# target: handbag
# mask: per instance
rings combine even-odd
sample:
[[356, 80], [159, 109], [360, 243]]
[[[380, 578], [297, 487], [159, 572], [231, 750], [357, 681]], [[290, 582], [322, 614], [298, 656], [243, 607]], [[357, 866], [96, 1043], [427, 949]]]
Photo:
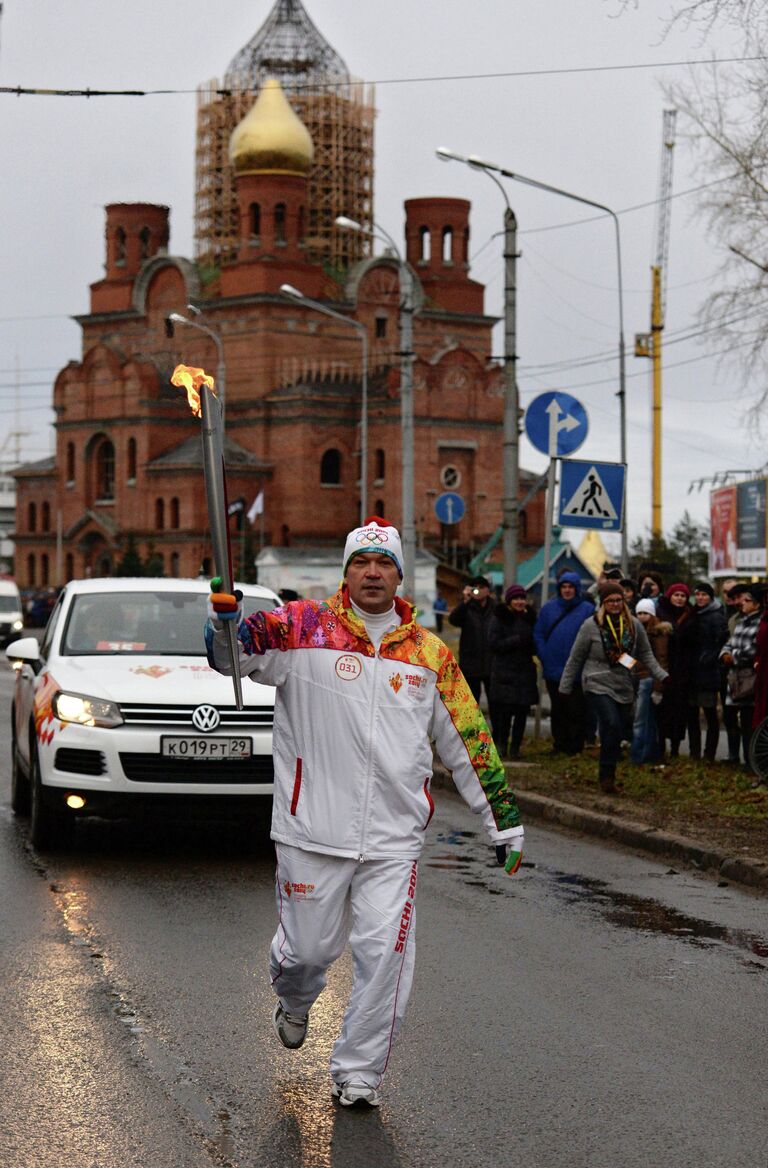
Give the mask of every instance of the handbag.
[[727, 679], [728, 690], [732, 699], [735, 703], [744, 703], [749, 704], [754, 698], [756, 676], [754, 668], [749, 666], [732, 668], [728, 670]]

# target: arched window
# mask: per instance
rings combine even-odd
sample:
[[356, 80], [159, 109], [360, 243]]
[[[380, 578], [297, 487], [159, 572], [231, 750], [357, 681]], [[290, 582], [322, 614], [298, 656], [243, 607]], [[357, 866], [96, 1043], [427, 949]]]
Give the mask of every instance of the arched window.
[[65, 560], [65, 573], [67, 582], [74, 578], [74, 558], [72, 553], [67, 553]]
[[382, 339], [386, 338], [387, 332], [387, 316], [383, 314], [378, 314], [375, 319], [375, 337], [378, 339]]
[[127, 448], [127, 479], [134, 482], [136, 478], [137, 462], [137, 443], [135, 438], [132, 437], [128, 439]]
[[28, 506], [28, 531], [32, 533], [36, 532], [37, 528], [37, 507], [35, 502], [30, 502]]
[[431, 234], [428, 227], [423, 226], [419, 228], [419, 259], [423, 262], [429, 262], [431, 255]]
[[305, 208], [302, 204], [299, 209], [298, 216], [298, 238], [301, 243], [304, 239], [305, 233], [305, 221], [306, 219]]
[[150, 253], [151, 235], [150, 230], [146, 225], [139, 231], [140, 249], [140, 258], [144, 260], [150, 257]]
[[164, 529], [165, 523], [165, 506], [163, 498], [158, 498], [155, 502], [155, 526], [156, 530], [161, 531]]
[[170, 559], [170, 574], [172, 578], [180, 578], [180, 556], [178, 552], [172, 552]]
[[36, 579], [36, 561], [34, 553], [27, 556], [27, 583], [31, 586], [35, 586], [37, 582]]
[[469, 251], [469, 247], [470, 231], [468, 226], [464, 231], [463, 238], [463, 253], [462, 260], [464, 264], [468, 263]]
[[385, 477], [385, 452], [383, 448], [378, 448], [375, 450], [374, 461], [374, 479], [383, 481]]
[[69, 441], [66, 448], [66, 479], [67, 483], [74, 483], [75, 477], [75, 444]]
[[443, 264], [452, 262], [453, 229], [449, 227], [444, 227], [442, 233], [442, 260]]
[[108, 439], [104, 439], [97, 448], [95, 456], [96, 468], [96, 496], [98, 500], [114, 500], [115, 474], [115, 452], [113, 443]]
[[383, 499], [376, 499], [374, 506], [374, 514], [380, 518], [384, 518], [385, 514], [384, 501]]
[[43, 553], [41, 556], [41, 578], [40, 582], [42, 586], [48, 586], [50, 582], [49, 579], [49, 558], [47, 553]]
[[320, 480], [321, 484], [330, 485], [337, 485], [341, 483], [341, 455], [338, 449], [331, 448], [325, 451], [321, 459], [320, 474]]
[[119, 265], [124, 265], [126, 258], [126, 231], [121, 227], [117, 227], [115, 234], [115, 262]]
[[50, 531], [50, 517], [51, 519], [50, 505], [48, 501], [44, 501], [41, 506], [41, 529], [44, 533]]
[[286, 203], [277, 203], [274, 209], [274, 238], [276, 243], [286, 243]]
[[173, 497], [170, 501], [170, 506], [169, 525], [171, 529], [178, 529], [180, 524], [180, 506], [178, 497]]
[[259, 237], [261, 233], [261, 209], [259, 203], [255, 202], [250, 204], [249, 210], [250, 230], [251, 237]]

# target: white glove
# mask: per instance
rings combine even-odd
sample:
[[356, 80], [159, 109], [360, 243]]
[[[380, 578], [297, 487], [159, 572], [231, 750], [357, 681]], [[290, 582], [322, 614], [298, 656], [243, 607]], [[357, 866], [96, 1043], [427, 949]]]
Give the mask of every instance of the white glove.
[[495, 845], [496, 856], [498, 864], [504, 867], [508, 875], [514, 875], [519, 869], [522, 863], [524, 840], [524, 834], [521, 832], [514, 837], [500, 842]]

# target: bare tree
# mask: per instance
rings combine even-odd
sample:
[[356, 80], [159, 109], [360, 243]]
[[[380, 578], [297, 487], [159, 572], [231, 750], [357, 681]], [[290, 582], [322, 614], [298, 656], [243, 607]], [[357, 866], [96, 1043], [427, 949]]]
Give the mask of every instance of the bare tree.
[[[693, 25], [700, 27], [705, 35], [720, 25], [728, 25], [736, 28], [748, 35], [749, 31], [759, 32], [768, 26], [768, 6], [765, 0], [669, 0], [669, 12], [664, 18], [668, 29], [677, 24]], [[640, 8], [645, 0], [609, 0], [615, 7], [619, 14], [630, 8]]]
[[700, 323], [708, 343], [739, 363], [746, 380], [761, 389], [756, 415], [761, 414], [768, 399], [768, 61], [756, 50], [754, 60], [726, 71], [714, 64], [704, 71], [692, 71], [688, 80], [665, 88], [666, 97], [683, 114], [682, 135], [693, 147], [702, 184], [697, 211], [706, 218], [713, 250], [720, 258], [715, 290], [707, 297], [700, 310]]

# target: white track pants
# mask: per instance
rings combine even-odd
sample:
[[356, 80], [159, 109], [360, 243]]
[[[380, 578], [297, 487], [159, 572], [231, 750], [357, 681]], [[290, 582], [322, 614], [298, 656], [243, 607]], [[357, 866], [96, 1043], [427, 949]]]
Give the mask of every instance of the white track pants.
[[357, 1077], [377, 1088], [387, 1067], [391, 1048], [399, 1029], [411, 989], [415, 951], [415, 898], [417, 863], [412, 860], [370, 860], [363, 863], [277, 844], [277, 904], [280, 920], [270, 951], [270, 970], [273, 986], [285, 1009], [292, 1014], [305, 1015], [326, 984], [326, 971], [350, 941], [353, 962], [353, 987], [339, 1038], [332, 1051], [331, 1074], [338, 1082]]

